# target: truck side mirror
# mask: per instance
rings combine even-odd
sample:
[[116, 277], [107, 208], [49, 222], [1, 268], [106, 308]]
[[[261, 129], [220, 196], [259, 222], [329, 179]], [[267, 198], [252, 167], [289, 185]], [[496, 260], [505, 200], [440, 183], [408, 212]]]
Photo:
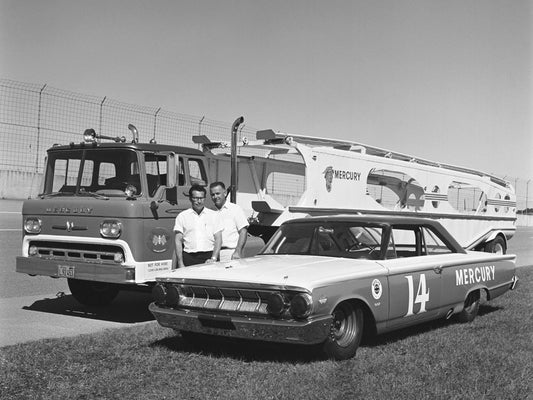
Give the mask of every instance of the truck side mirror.
[[175, 153], [170, 153], [168, 154], [167, 155], [167, 178], [166, 187], [169, 188], [175, 188], [176, 184], [176, 161], [177, 157], [176, 157]]
[[165, 190], [165, 195], [166, 201], [173, 205], [175, 205], [178, 203], [177, 198], [177, 187], [175, 186], [171, 187], [167, 187]]

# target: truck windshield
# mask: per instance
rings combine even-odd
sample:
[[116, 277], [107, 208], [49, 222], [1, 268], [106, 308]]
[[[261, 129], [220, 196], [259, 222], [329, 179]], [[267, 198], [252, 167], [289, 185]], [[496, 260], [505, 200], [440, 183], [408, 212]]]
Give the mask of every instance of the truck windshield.
[[136, 152], [130, 149], [74, 149], [65, 151], [49, 152], [45, 175], [44, 191], [43, 195], [93, 195], [97, 197], [118, 196], [136, 196], [142, 192], [138, 160]]

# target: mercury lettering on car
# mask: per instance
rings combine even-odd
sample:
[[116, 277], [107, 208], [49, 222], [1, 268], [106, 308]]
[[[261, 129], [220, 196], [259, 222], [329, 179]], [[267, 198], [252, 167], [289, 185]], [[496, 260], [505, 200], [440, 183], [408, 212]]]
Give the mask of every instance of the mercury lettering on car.
[[495, 268], [494, 264], [489, 266], [484, 266], [480, 267], [459, 269], [455, 271], [456, 281], [456, 286], [466, 285], [470, 284], [483, 282], [490, 281], [495, 279]]

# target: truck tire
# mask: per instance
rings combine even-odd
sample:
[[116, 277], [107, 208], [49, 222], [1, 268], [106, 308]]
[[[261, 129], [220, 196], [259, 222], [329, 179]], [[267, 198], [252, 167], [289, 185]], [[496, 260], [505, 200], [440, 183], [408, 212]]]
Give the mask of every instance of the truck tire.
[[505, 240], [500, 236], [498, 236], [491, 241], [490, 241], [485, 244], [484, 251], [486, 252], [498, 254], [505, 254], [506, 252], [506, 245]]
[[81, 304], [89, 306], [104, 306], [110, 304], [119, 293], [119, 288], [115, 285], [110, 283], [89, 281], [73, 279], [68, 279], [68, 286], [74, 298]]

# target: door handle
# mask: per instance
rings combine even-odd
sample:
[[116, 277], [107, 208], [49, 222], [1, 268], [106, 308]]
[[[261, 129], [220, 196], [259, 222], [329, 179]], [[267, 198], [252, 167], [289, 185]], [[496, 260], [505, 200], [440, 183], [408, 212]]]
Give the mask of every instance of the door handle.
[[433, 269], [436, 274], [441, 274], [443, 269], [443, 267], [441, 266], [437, 266], [439, 267], [436, 267]]

